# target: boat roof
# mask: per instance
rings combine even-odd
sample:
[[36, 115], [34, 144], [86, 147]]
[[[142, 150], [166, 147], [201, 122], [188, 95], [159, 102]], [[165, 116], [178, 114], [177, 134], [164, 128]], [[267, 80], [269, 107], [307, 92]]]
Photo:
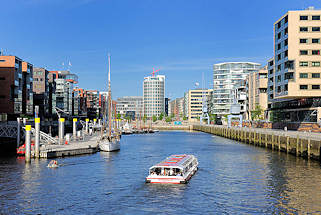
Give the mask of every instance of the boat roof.
[[166, 158], [166, 159], [159, 163], [153, 166], [152, 168], [155, 167], [183, 167], [184, 162], [188, 160], [194, 156], [190, 155], [182, 154], [180, 155], [172, 155]]

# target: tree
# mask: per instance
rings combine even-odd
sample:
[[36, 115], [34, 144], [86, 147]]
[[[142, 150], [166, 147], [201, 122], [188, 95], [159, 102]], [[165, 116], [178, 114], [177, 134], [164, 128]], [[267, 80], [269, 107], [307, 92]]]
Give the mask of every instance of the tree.
[[255, 108], [255, 110], [251, 111], [251, 116], [252, 120], [256, 120], [264, 118], [262, 117], [263, 113], [263, 110], [260, 105], [257, 104]]
[[212, 114], [210, 113], [209, 115], [210, 121], [215, 122], [216, 122], [217, 116], [216, 114]]
[[171, 120], [172, 122], [171, 117], [166, 117], [165, 121], [167, 122], [171, 122]]
[[116, 117], [118, 118], [116, 119], [121, 119], [121, 114], [119, 112]]
[[147, 118], [147, 116], [145, 114], [143, 117], [143, 121], [146, 122]]
[[164, 113], [161, 113], [159, 116], [158, 120], [163, 120], [164, 116]]
[[186, 116], [183, 116], [183, 119], [184, 121], [188, 119]]
[[156, 122], [157, 120], [157, 116], [153, 115], [152, 118], [153, 122]]

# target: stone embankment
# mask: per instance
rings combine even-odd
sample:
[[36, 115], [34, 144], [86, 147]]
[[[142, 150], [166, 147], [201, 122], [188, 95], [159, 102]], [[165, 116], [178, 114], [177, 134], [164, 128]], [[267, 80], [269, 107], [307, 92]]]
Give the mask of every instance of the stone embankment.
[[282, 131], [280, 130], [276, 131], [269, 129], [243, 128], [236, 127], [228, 128], [226, 126], [200, 125], [193, 125], [192, 129], [196, 131], [200, 131], [220, 136], [238, 141], [245, 143], [280, 151], [302, 157], [316, 160], [321, 161], [321, 135], [317, 134], [306, 133], [300, 132]]

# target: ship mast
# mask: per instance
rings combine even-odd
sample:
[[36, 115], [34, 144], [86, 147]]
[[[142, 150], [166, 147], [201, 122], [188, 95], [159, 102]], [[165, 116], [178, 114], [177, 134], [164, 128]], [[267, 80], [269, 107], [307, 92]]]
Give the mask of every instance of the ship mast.
[[112, 118], [111, 116], [112, 112], [112, 108], [111, 93], [111, 84], [110, 71], [111, 69], [110, 54], [108, 54], [108, 62], [109, 66], [108, 75], [108, 115], [109, 131], [109, 138], [111, 138], [111, 122]]

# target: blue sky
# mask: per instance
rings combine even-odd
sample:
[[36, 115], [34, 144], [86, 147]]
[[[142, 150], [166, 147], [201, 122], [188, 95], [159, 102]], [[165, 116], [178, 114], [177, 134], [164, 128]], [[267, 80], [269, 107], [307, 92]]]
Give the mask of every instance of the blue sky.
[[174, 98], [183, 96], [184, 92], [193, 87], [195, 82], [202, 82], [202, 73], [204, 73], [206, 87], [211, 87], [213, 81], [212, 72], [212, 64], [227, 61], [249, 61], [264, 64], [273, 54], [273, 23], [288, 10], [304, 9], [311, 5], [321, 9], [321, 0], [241, 0], [226, 1], [204, 0], [0, 0], [1, 6], [0, 18], [2, 22], [0, 30], [0, 47], [8, 54], [15, 55], [40, 67], [45, 67], [50, 70], [61, 70], [63, 62], [72, 64], [71, 71], [79, 76], [79, 87], [90, 89], [106, 90], [107, 68], [107, 52], [112, 54], [112, 81], [113, 97], [142, 95], [142, 84], [143, 78], [151, 73], [154, 67], [161, 70], [159, 74], [166, 75], [166, 96]]

